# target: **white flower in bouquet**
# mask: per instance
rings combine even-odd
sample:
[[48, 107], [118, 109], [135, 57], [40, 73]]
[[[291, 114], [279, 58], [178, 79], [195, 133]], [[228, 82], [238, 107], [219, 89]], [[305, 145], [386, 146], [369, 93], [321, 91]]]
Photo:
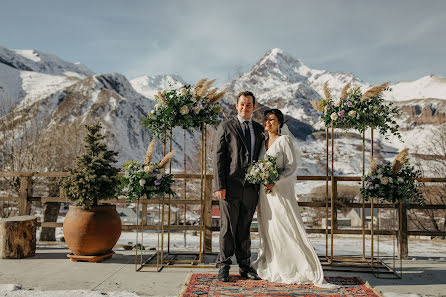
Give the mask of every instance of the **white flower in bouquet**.
[[392, 177], [388, 177], [388, 181], [389, 183], [393, 183], [393, 181]]
[[403, 183], [404, 181], [405, 180], [401, 177], [398, 177], [397, 180], [399, 183]]
[[194, 108], [195, 113], [197, 114], [201, 111], [201, 107], [199, 106], [198, 106]]
[[146, 180], [144, 179], [140, 179], [139, 182], [140, 186], [142, 186], [142, 187], [146, 184]]
[[390, 180], [386, 177], [382, 177], [384, 178], [381, 178], [381, 183], [385, 185], [387, 185], [389, 181]]
[[160, 180], [163, 176], [162, 174], [157, 174], [156, 177], [156, 179]]
[[336, 99], [335, 106], [336, 107], [338, 107], [342, 104], [342, 100], [338, 99], [337, 101]]
[[189, 108], [185, 105], [183, 106], [182, 106], [180, 110], [180, 114], [185, 115], [189, 113]]
[[155, 106], [155, 108], [156, 110], [160, 108], [161, 106], [160, 102], [159, 104], [158, 102]]
[[332, 113], [331, 116], [330, 116], [333, 121], [336, 121], [338, 119], [338, 115], [336, 113]]
[[378, 179], [382, 179], [383, 177], [383, 175], [382, 174], [378, 174], [377, 177]]
[[349, 116], [354, 118], [355, 116], [356, 118], [356, 111], [354, 110], [352, 110], [348, 112], [348, 114]]
[[180, 90], [180, 94], [182, 95], [186, 95], [187, 93], [187, 89], [184, 87], [183, 86]]

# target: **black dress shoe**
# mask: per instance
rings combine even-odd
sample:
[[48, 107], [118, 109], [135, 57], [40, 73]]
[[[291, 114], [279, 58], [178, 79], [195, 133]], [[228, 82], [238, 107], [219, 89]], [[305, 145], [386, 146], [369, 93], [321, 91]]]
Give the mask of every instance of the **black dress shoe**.
[[230, 266], [229, 266], [223, 265], [225, 266], [220, 266], [219, 272], [218, 275], [218, 280], [224, 282], [229, 282], [230, 278], [229, 276], [229, 272]]
[[239, 268], [240, 275], [243, 279], [258, 280], [260, 279], [256, 272], [252, 267], [248, 266], [243, 266]]

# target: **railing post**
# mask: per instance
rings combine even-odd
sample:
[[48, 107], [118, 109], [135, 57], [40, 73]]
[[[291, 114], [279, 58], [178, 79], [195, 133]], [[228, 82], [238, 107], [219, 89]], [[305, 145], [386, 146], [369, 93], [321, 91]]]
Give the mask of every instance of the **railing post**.
[[204, 253], [212, 253], [212, 192], [213, 194], [212, 187], [212, 179], [208, 177], [207, 176], [205, 180], [206, 186], [205, 185], [206, 193], [205, 191], [204, 216], [204, 244], [203, 249]]
[[333, 209], [334, 209], [333, 213], [332, 224], [332, 228], [333, 232], [338, 229], [337, 211], [336, 202], [338, 197], [337, 188], [337, 180], [335, 179], [333, 184], [334, 188], [333, 195], [334, 193], [333, 205]]
[[405, 204], [400, 203], [399, 206], [399, 222], [398, 243], [398, 254], [401, 259], [407, 259], [408, 257], [408, 235], [407, 214], [407, 208], [403, 205]]
[[21, 177], [20, 178], [20, 190], [19, 211], [19, 215], [30, 215], [31, 213], [31, 204], [29, 200], [29, 199], [32, 195], [32, 181], [30, 176], [23, 176]]

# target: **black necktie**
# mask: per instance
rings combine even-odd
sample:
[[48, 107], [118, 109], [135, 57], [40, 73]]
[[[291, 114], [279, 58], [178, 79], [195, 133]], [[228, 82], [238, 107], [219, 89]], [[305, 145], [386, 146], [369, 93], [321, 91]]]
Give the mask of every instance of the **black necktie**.
[[251, 135], [249, 125], [249, 121], [244, 121], [244, 129], [245, 141], [247, 145], [248, 149], [249, 157], [249, 162], [251, 162], [251, 158], [252, 154], [251, 149]]

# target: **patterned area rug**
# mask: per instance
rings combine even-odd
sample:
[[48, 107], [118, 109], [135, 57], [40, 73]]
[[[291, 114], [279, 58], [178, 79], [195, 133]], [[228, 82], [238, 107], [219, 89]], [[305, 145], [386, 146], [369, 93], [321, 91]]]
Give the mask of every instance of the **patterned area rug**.
[[217, 274], [205, 274], [195, 273], [187, 276], [185, 286], [179, 296], [185, 296], [189, 297], [196, 296], [211, 296], [213, 297], [228, 296], [313, 296], [359, 297], [366, 296], [380, 297], [380, 294], [376, 292], [366, 283], [356, 277], [325, 277], [327, 282], [338, 285], [340, 287], [333, 289], [319, 288], [312, 285], [291, 285], [279, 283], [274, 283], [261, 280], [254, 281], [241, 279], [239, 275], [231, 275], [231, 282], [221, 282], [217, 280]]

